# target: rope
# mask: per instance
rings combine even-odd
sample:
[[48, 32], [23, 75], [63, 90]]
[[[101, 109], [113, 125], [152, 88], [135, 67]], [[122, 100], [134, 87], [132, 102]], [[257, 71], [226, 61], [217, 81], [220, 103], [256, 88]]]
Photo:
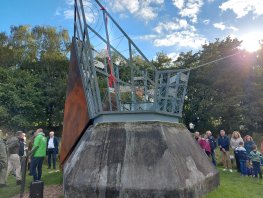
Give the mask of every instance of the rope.
[[[114, 83], [116, 83], [116, 78], [113, 73], [113, 68], [111, 63], [111, 59], [109, 53], [109, 49], [110, 51], [108, 44], [106, 49], [107, 53], [107, 62], [110, 69], [110, 74], [108, 78], [109, 80], [109, 85], [110, 87], [114, 87]], [[107, 16], [106, 12], [104, 12], [105, 14], [106, 28], [108, 28], [108, 14]], [[101, 10], [107, 10], [103, 7], [101, 7]]]
[[217, 59], [203, 64], [199, 65], [195, 67], [191, 67], [187, 70], [192, 70], [197, 69], [203, 67], [212, 63], [218, 62], [225, 59], [235, 56], [241, 53], [242, 52], [237, 52], [237, 53], [230, 55], [220, 58]]

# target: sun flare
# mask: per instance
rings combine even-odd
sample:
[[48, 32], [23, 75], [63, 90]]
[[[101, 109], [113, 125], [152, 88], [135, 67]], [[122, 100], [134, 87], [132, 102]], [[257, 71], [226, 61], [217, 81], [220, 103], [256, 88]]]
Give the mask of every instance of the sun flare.
[[260, 49], [261, 48], [260, 41], [262, 38], [263, 40], [263, 34], [261, 34], [257, 32], [252, 32], [247, 34], [242, 37], [241, 38], [242, 42], [243, 41], [241, 45], [241, 48], [249, 52], [254, 52]]

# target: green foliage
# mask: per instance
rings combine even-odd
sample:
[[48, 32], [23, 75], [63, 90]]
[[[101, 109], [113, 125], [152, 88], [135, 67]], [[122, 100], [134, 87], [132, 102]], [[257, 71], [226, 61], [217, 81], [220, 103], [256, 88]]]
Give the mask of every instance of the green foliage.
[[151, 62], [153, 63], [153, 65], [158, 69], [166, 68], [171, 66], [172, 59], [169, 57], [163, 52], [158, 52], [156, 55], [156, 60]]
[[26, 71], [15, 69], [0, 68], [0, 116], [1, 120], [0, 123], [1, 125], [11, 129], [24, 129], [32, 127], [32, 122], [34, 122], [36, 118], [36, 114], [37, 106], [39, 102], [40, 98], [40, 90], [38, 89], [39, 81], [36, 75], [33, 75]]
[[[211, 63], [203, 67], [191, 71], [188, 88], [187, 99], [184, 108], [184, 121], [187, 126], [192, 121], [196, 126], [195, 130], [199, 130], [202, 132], [209, 129], [217, 132], [221, 129], [231, 132], [234, 130], [241, 130], [245, 133], [249, 133], [252, 131], [262, 131], [263, 127], [262, 116], [263, 111], [262, 104], [263, 98], [262, 91], [263, 85], [262, 80], [263, 62], [255, 58], [263, 55], [252, 54], [238, 49], [241, 42], [235, 39], [227, 38], [221, 41], [217, 40], [213, 43], [206, 44], [195, 59], [191, 56], [180, 56], [175, 63], [179, 61], [181, 65], [192, 63], [193, 67], [207, 63]], [[215, 62], [214, 62], [210, 62], [237, 53], [237, 55]]]
[[37, 26], [32, 28], [29, 26], [12, 26], [10, 35], [7, 36], [5, 33], [0, 33], [0, 95], [0, 126], [10, 130], [17, 130], [19, 129], [28, 130], [39, 126], [50, 129], [61, 129], [62, 125], [67, 76], [67, 70], [69, 62], [67, 57], [70, 46], [70, 42], [68, 34], [66, 30], [57, 30], [56, 28], [44, 26]]
[[[163, 52], [157, 53], [157, 58], [151, 63], [160, 70], [169, 68], [173, 69], [194, 68], [207, 63], [207, 65], [191, 71], [188, 89], [183, 112], [183, 121], [187, 127], [190, 122], [195, 123], [195, 130], [204, 131], [208, 129], [218, 131], [223, 128], [227, 131], [242, 130], [246, 133], [259, 132], [263, 131], [263, 77], [263, 48], [254, 54], [239, 50], [240, 41], [228, 37], [223, 40], [218, 39], [214, 42], [205, 44], [198, 53], [189, 52], [183, 53], [174, 61]], [[32, 28], [28, 26], [12, 26], [10, 35], [0, 32], [0, 127], [12, 130], [22, 129], [27, 130], [40, 126], [49, 129], [61, 129], [66, 88], [68, 62], [68, 54], [70, 46], [70, 40], [66, 30], [45, 26], [37, 26]], [[119, 70], [113, 71], [119, 74], [122, 81], [129, 82], [132, 74], [137, 77], [144, 75], [138, 69], [147, 71], [149, 76], [154, 80], [154, 74], [151, 66], [136, 50], [132, 50], [132, 58], [133, 71], [129, 66], [130, 62], [123, 59], [116, 53], [112, 52], [112, 63], [119, 65]], [[108, 80], [102, 75], [98, 75], [101, 95], [107, 97], [106, 89]], [[96, 59], [107, 65], [105, 58], [97, 56]], [[120, 95], [125, 101], [131, 100], [129, 95]], [[239, 54], [225, 59], [221, 58], [238, 53]], [[217, 58], [221, 61], [214, 62]]]

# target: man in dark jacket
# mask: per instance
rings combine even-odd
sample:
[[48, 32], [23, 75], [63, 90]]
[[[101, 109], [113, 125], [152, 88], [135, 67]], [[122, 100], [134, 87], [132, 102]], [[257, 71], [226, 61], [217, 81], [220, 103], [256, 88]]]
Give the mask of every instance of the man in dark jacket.
[[58, 141], [56, 137], [54, 136], [54, 132], [52, 131], [50, 131], [48, 140], [47, 141], [47, 146], [48, 162], [48, 167], [50, 170], [51, 166], [51, 159], [52, 157], [53, 165], [53, 169], [56, 169], [56, 156], [58, 153]]
[[208, 138], [211, 150], [211, 154], [212, 162], [216, 167], [216, 163], [215, 150], [217, 146], [216, 140], [215, 139], [212, 135], [212, 133], [210, 130], [206, 132], [207, 138]]
[[25, 145], [24, 141], [23, 132], [21, 131], [19, 131], [20, 133], [18, 137], [19, 143], [19, 153], [18, 153], [20, 157], [20, 158], [24, 156], [25, 154]]
[[220, 150], [223, 156], [224, 162], [224, 167], [223, 171], [226, 171], [228, 168], [230, 172], [234, 172], [232, 171], [232, 167], [230, 157], [229, 150], [230, 142], [229, 138], [225, 135], [225, 131], [223, 130], [221, 130], [220, 133], [220, 135], [218, 139], [218, 145], [220, 148]]

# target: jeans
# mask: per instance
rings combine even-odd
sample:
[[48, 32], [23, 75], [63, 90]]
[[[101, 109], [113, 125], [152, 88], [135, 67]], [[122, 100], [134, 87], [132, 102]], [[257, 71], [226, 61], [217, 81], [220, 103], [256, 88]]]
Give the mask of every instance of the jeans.
[[33, 157], [32, 160], [32, 173], [34, 180], [41, 180], [42, 172], [42, 166], [44, 158], [45, 157]]
[[212, 162], [216, 167], [216, 160], [215, 151], [213, 150], [211, 150], [211, 154]]
[[48, 167], [51, 168], [51, 159], [52, 157], [53, 164], [53, 168], [56, 169], [56, 149], [54, 148], [49, 148], [48, 151]]
[[254, 169], [254, 173], [255, 177], [258, 177], [258, 173], [261, 179], [262, 177], [262, 175], [260, 167], [260, 162], [252, 161], [253, 169]]
[[238, 155], [234, 152], [234, 154], [236, 162], [237, 171], [240, 172], [241, 172], [240, 164]]
[[242, 175], [248, 175], [248, 173], [246, 165], [246, 160], [239, 160], [240, 167], [240, 171]]

